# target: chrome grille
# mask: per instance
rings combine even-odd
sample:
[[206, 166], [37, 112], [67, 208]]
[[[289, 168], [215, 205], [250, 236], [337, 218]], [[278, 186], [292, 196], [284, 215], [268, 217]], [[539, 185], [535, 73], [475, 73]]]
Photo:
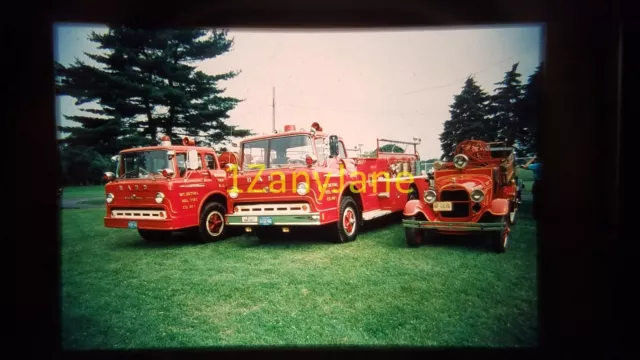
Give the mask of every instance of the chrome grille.
[[469, 193], [465, 190], [445, 190], [440, 193], [440, 201], [452, 201], [452, 211], [444, 211], [440, 212], [441, 217], [453, 218], [462, 217], [468, 217], [470, 213], [470, 202]]
[[166, 212], [161, 210], [152, 210], [130, 209], [119, 209], [111, 211], [111, 217], [114, 218], [124, 219], [141, 220], [166, 220]]
[[[236, 205], [234, 209], [234, 213], [241, 215], [267, 215], [290, 214], [304, 214], [309, 213], [310, 206], [305, 203], [269, 203], [265, 204], [252, 204]], [[302, 210], [305, 205], [307, 210]]]

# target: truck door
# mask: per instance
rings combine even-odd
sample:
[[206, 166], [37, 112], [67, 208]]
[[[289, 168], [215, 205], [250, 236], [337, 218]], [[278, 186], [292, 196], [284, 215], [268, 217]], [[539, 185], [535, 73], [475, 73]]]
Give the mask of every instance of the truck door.
[[204, 178], [206, 185], [207, 192], [219, 189], [224, 192], [226, 188], [226, 177], [227, 175], [225, 170], [218, 168], [219, 164], [216, 160], [216, 155], [211, 152], [207, 152], [203, 154], [204, 162], [204, 171], [202, 171], [202, 175]]
[[181, 214], [190, 214], [197, 216], [199, 201], [206, 190], [205, 176], [203, 176], [203, 167], [201, 155], [193, 151], [193, 155], [197, 157], [197, 165], [195, 169], [189, 169], [188, 158], [187, 152], [177, 152], [176, 157], [178, 171], [177, 176], [178, 180], [176, 186], [177, 197], [179, 203], [178, 208]]

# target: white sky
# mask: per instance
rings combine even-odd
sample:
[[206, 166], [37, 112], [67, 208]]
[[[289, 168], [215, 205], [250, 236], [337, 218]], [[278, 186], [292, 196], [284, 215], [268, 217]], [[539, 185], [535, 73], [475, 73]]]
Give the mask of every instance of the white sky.
[[[374, 31], [260, 31], [230, 30], [229, 35], [235, 39], [233, 50], [217, 58], [202, 62], [197, 66], [205, 73], [214, 74], [241, 69], [241, 75], [219, 84], [226, 89], [225, 95], [246, 99], [230, 112], [230, 123], [262, 133], [272, 131], [272, 87], [276, 87], [276, 127], [282, 129], [286, 123], [307, 129], [313, 121], [319, 122], [325, 132], [333, 132], [343, 137], [349, 149], [363, 143], [364, 150], [374, 150], [376, 138], [410, 141], [413, 136], [423, 138], [418, 150], [424, 160], [441, 155], [439, 136], [454, 96], [459, 93], [466, 77], [474, 73], [476, 80], [488, 93], [493, 93], [494, 83], [499, 82], [515, 62], [520, 62], [519, 69], [524, 84], [542, 60], [542, 27], [531, 26], [479, 28], [451, 28]], [[66, 66], [76, 58], [92, 63], [82, 52], [97, 52], [96, 45], [85, 39], [91, 31], [102, 32], [107, 27], [59, 25], [55, 35], [55, 59]], [[57, 122], [62, 115], [79, 114], [72, 98], [60, 97], [57, 103]], [[61, 124], [70, 125], [65, 119]]]

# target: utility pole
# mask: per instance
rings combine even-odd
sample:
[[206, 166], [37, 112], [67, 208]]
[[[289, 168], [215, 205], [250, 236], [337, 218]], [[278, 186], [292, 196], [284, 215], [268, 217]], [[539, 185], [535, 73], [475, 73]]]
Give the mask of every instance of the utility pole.
[[275, 87], [273, 87], [272, 98], [272, 132], [275, 132], [276, 129], [275, 124]]

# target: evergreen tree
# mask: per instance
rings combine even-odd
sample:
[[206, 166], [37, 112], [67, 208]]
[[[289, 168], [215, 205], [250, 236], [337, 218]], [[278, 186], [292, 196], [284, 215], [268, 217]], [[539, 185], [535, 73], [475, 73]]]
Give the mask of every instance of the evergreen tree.
[[403, 148], [398, 146], [394, 144], [387, 144], [380, 147], [379, 151], [383, 152], [392, 153], [404, 153], [405, 151]]
[[59, 95], [68, 95], [77, 99], [76, 105], [96, 101], [100, 106], [100, 110], [85, 110], [89, 115], [66, 117], [72, 121], [79, 123], [81, 127], [60, 127], [60, 131], [67, 132], [70, 136], [63, 141], [78, 146], [88, 146], [103, 154], [110, 154], [134, 145], [156, 144], [160, 130], [177, 141], [184, 135], [197, 137], [201, 145], [217, 144], [228, 140], [232, 135], [240, 137], [250, 135], [250, 131], [237, 128], [224, 122], [228, 117], [227, 113], [237, 105], [240, 100], [221, 96], [224, 90], [217, 87], [217, 81], [234, 78], [239, 73], [231, 72], [219, 75], [209, 75], [197, 70], [193, 63], [219, 56], [230, 50], [233, 43], [233, 39], [228, 39], [226, 31], [210, 31], [198, 29], [163, 30], [149, 30], [126, 27], [111, 28], [106, 34], [91, 33], [90, 40], [99, 44], [100, 50], [106, 50], [106, 54], [85, 54], [99, 63], [100, 67], [89, 66], [78, 60], [68, 68], [56, 63], [57, 89]]
[[475, 81], [471, 76], [467, 78], [460, 94], [454, 96], [454, 102], [450, 107], [450, 119], [444, 122], [444, 129], [440, 136], [441, 146], [443, 153], [441, 159], [445, 160], [450, 158], [457, 144], [465, 140], [478, 140], [491, 141], [493, 137], [490, 132], [487, 119], [490, 97]]
[[523, 96], [517, 104], [517, 110], [519, 121], [518, 130], [516, 134], [516, 140], [520, 148], [520, 152], [519, 156], [532, 156], [536, 154], [537, 150], [537, 139], [536, 135], [538, 122], [540, 118], [541, 112], [540, 102], [542, 87], [542, 73], [543, 63], [541, 63], [533, 74], [529, 77], [528, 82], [524, 87]]
[[515, 63], [512, 67], [510, 71], [506, 72], [502, 81], [494, 84], [498, 85], [494, 91], [495, 93], [491, 99], [491, 121], [490, 132], [494, 134], [493, 141], [504, 141], [507, 146], [511, 146], [515, 143], [519, 126], [519, 120], [517, 110], [518, 102], [522, 99], [523, 89], [520, 79], [521, 75], [517, 71], [519, 63]]

